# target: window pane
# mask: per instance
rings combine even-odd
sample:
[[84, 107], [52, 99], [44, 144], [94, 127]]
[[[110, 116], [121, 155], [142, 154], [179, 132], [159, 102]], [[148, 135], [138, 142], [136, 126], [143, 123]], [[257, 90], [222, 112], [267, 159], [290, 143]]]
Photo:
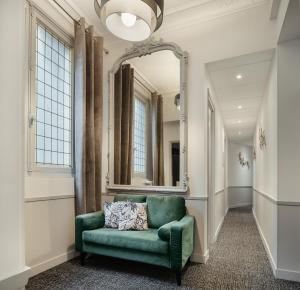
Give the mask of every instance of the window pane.
[[146, 144], [145, 140], [146, 126], [145, 128], [146, 120], [146, 105], [144, 102], [137, 98], [135, 98], [134, 107], [134, 162], [134, 171], [137, 173], [145, 173], [146, 155]]
[[36, 129], [36, 163], [59, 165], [71, 167], [71, 142], [72, 138], [70, 129], [72, 105], [71, 98], [72, 87], [71, 86], [71, 56], [70, 49], [67, 45], [41, 24], [38, 23], [36, 37]]

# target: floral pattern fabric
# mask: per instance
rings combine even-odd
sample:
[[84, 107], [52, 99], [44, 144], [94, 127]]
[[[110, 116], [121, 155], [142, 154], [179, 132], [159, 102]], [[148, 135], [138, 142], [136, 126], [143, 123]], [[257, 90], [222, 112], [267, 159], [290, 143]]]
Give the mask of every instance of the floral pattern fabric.
[[147, 230], [148, 228], [147, 215], [147, 204], [145, 203], [138, 203], [128, 202], [124, 207], [120, 208], [119, 215], [119, 225], [118, 229], [121, 230]]
[[147, 211], [147, 203], [135, 203], [127, 201], [125, 202], [115, 202], [111, 203], [107, 202], [104, 203], [105, 227], [112, 228], [117, 228], [120, 230], [148, 230]]

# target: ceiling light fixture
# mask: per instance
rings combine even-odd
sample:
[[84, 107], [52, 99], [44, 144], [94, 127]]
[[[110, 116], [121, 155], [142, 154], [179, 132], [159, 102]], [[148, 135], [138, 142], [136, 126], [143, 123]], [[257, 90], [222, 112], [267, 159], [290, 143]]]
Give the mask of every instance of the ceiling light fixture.
[[236, 75], [236, 79], [240, 80], [241, 79], [243, 78], [241, 74], [237, 74], [239, 75]]
[[244, 108], [240, 105], [236, 108], [240, 109]]
[[238, 134], [241, 135], [243, 133], [239, 131]]
[[119, 38], [130, 41], [142, 41], [150, 37], [153, 32], [159, 29], [163, 21], [164, 0], [94, 0], [95, 11], [106, 29]]
[[242, 121], [240, 120], [238, 120], [238, 123], [242, 123]]

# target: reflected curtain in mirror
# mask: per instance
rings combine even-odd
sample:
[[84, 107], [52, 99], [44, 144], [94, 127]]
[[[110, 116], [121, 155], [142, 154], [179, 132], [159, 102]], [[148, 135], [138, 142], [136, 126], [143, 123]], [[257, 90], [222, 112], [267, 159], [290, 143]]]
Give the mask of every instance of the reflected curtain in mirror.
[[114, 180], [115, 184], [131, 185], [132, 157], [132, 133], [133, 111], [134, 89], [134, 71], [129, 64], [126, 64], [121, 66], [115, 75], [114, 88], [115, 92], [114, 109], [114, 130], [115, 134], [114, 147]]
[[101, 208], [101, 176], [102, 132], [103, 98], [103, 37], [94, 37], [94, 31], [92, 25], [85, 30], [85, 21], [82, 17], [79, 22], [75, 24], [75, 29], [74, 60], [75, 64], [74, 109], [74, 115], [75, 125], [74, 129], [75, 141], [75, 183], [76, 205], [76, 214], [80, 214], [97, 211]]
[[153, 153], [153, 185], [158, 186], [165, 186], [164, 169], [164, 153], [163, 148], [164, 144], [163, 131], [163, 97], [155, 92], [151, 96], [152, 118], [152, 131]]

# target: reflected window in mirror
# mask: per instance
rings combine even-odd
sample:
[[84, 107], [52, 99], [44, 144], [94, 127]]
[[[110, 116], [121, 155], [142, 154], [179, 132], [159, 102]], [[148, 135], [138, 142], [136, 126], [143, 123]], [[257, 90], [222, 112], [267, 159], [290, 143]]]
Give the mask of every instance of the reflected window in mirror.
[[135, 57], [127, 60], [120, 64], [119, 68], [114, 74], [114, 93], [113, 100], [114, 138], [113, 142], [114, 146], [114, 184], [121, 185], [129, 185], [137, 187], [152, 186], [181, 187], [183, 173], [181, 161], [182, 136], [180, 121], [181, 108], [180, 61], [172, 51], [164, 50], [141, 57]]
[[146, 122], [147, 116], [146, 109], [146, 102], [135, 95], [134, 100], [134, 132], [133, 141], [134, 171], [134, 175], [142, 176], [145, 177], [146, 173]]

